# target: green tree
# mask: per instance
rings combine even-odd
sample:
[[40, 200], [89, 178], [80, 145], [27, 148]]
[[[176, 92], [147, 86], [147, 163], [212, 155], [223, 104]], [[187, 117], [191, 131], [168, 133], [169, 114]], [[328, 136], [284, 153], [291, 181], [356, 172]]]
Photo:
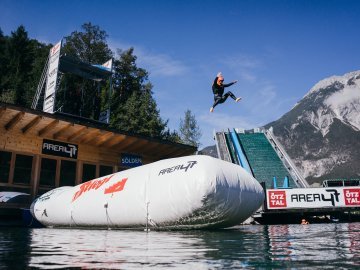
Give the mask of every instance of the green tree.
[[189, 110], [185, 111], [185, 115], [184, 119], [180, 119], [180, 125], [179, 129], [180, 133], [180, 137], [183, 143], [198, 147], [200, 146], [199, 140], [200, 140], [202, 134], [195, 117], [196, 116], [191, 113], [191, 110], [187, 109]]
[[38, 82], [43, 68], [48, 55], [50, 46], [40, 43], [36, 40], [29, 38], [24, 26], [19, 26], [15, 32], [12, 32], [10, 37], [4, 37], [0, 29], [0, 100], [5, 102], [12, 103], [30, 108], [35, 91]]
[[[67, 74], [63, 80], [58, 94], [59, 106], [63, 106], [63, 110], [68, 113], [75, 114], [90, 118], [98, 119], [101, 101], [97, 82], [91, 81], [72, 75]], [[89, 22], [82, 25], [81, 27], [82, 31], [75, 31], [71, 33], [71, 35], [64, 38], [65, 44], [62, 50], [63, 53], [74, 58], [90, 64], [101, 64], [112, 58], [112, 52], [108, 46], [106, 39], [108, 36], [104, 30], [101, 30], [99, 26], [93, 25]], [[100, 86], [100, 90], [106, 86], [106, 82]]]
[[174, 142], [178, 143], [182, 143], [182, 141], [179, 134], [176, 130], [170, 131], [169, 127], [164, 133], [163, 135], [163, 139], [164, 139]]
[[20, 25], [15, 32], [12, 32], [7, 44], [8, 65], [7, 66], [7, 75], [2, 83], [9, 95], [13, 97], [13, 100], [8, 100], [8, 102], [12, 102], [18, 105], [26, 106], [30, 103], [26, 98], [26, 91], [29, 89], [30, 81], [31, 83], [30, 76], [32, 69], [32, 65], [34, 57], [32, 45], [24, 26]]
[[112, 57], [112, 52], [108, 46], [106, 39], [108, 36], [105, 30], [101, 30], [99, 26], [93, 25], [89, 22], [85, 23], [81, 26], [82, 31], [75, 31], [71, 33], [71, 35], [64, 38], [65, 42], [63, 52], [67, 54], [77, 58], [84, 62], [93, 64], [98, 63], [96, 64], [103, 63], [108, 60]]
[[2, 31], [0, 27], [0, 99], [2, 98], [2, 94], [4, 90], [5, 86], [5, 78], [7, 73], [6, 69], [7, 70], [8, 63], [6, 47], [7, 41], [6, 37], [4, 36]]
[[133, 54], [133, 48], [124, 51], [118, 50], [119, 58], [114, 60], [114, 68], [115, 72], [114, 79], [114, 89], [111, 100], [111, 118], [110, 122], [111, 126], [122, 130], [154, 137], [165, 137], [167, 122], [162, 120], [155, 100], [153, 99], [151, 90], [152, 86], [148, 79], [148, 75], [147, 71], [136, 66], [136, 61], [137, 57]]
[[111, 122], [111, 126], [115, 127], [121, 130], [141, 134], [146, 136], [155, 137], [163, 137], [167, 122], [165, 122], [161, 119], [160, 114], [155, 101], [149, 92], [145, 92], [141, 93], [137, 92], [133, 92], [132, 94], [124, 104], [121, 108], [121, 113], [114, 115]]
[[113, 105], [124, 102], [131, 96], [133, 92], [152, 91], [152, 86], [148, 79], [148, 72], [144, 69], [137, 67], [136, 63], [137, 57], [134, 53], [134, 49], [132, 47], [127, 50], [122, 50], [118, 49], [117, 52], [118, 58], [114, 62], [114, 70], [115, 72], [113, 80], [114, 96], [115, 100], [113, 101]]

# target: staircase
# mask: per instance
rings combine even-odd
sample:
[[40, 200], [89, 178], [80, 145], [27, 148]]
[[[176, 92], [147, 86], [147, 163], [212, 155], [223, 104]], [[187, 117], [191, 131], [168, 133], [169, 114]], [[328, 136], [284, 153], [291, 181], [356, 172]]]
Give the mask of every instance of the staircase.
[[36, 92], [34, 96], [31, 108], [33, 109], [37, 109], [38, 102], [43, 91], [43, 90], [45, 87], [47, 76], [49, 61], [49, 55], [48, 57], [45, 65], [39, 82], [37, 88]]

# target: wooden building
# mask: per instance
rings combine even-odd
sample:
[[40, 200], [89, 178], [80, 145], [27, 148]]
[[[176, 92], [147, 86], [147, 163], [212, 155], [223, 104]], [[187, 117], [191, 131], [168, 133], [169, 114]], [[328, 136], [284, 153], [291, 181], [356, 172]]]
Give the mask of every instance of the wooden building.
[[195, 147], [153, 138], [132, 134], [109, 128], [106, 124], [83, 118], [62, 114], [50, 114], [35, 110], [20, 107], [0, 102], [0, 191], [16, 191], [28, 193], [34, 197], [58, 186], [75, 185], [92, 179], [136, 166], [153, 162], [162, 159], [195, 154]]

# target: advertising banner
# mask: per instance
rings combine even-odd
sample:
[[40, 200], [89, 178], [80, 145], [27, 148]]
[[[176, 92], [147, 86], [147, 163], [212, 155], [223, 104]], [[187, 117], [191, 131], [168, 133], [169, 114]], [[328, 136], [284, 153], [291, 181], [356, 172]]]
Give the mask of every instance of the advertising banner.
[[121, 155], [121, 165], [123, 166], [130, 167], [134, 167], [141, 166], [142, 164], [142, 157], [140, 156], [124, 153], [122, 154]]
[[43, 108], [43, 112], [54, 113], [55, 98], [56, 86], [58, 74], [59, 61], [60, 57], [60, 53], [62, 41], [59, 41], [57, 44], [50, 49], [49, 63], [48, 68], [47, 78], [45, 92]]
[[338, 207], [360, 207], [360, 187], [333, 187], [329, 188], [307, 188], [285, 189], [267, 189], [267, 209], [283, 209], [306, 208]]

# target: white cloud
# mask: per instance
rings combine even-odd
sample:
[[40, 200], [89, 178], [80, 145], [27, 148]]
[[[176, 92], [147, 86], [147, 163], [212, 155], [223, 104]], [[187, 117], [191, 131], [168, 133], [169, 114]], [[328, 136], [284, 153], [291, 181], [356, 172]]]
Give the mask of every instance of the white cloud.
[[144, 67], [154, 76], [180, 76], [185, 74], [189, 69], [180, 61], [173, 59], [168, 55], [162, 54], [151, 54], [145, 51], [135, 48], [138, 57], [139, 65]]
[[223, 63], [231, 68], [254, 69], [259, 67], [262, 65], [260, 60], [257, 59], [247, 55], [236, 55], [238, 56], [233, 56], [225, 57], [222, 61]]
[[261, 102], [259, 103], [263, 105], [268, 105], [274, 102], [275, 98], [276, 98], [277, 94], [275, 90], [275, 86], [274, 86], [270, 84], [269, 85], [265, 85], [264, 88], [262, 88], [259, 92], [260, 96], [261, 97], [257, 100]]
[[249, 90], [243, 101], [249, 113], [251, 118], [254, 118], [261, 122], [263, 125], [275, 120], [282, 116], [285, 112], [291, 109], [292, 104], [294, 104], [298, 100], [294, 97], [286, 97], [282, 96], [279, 92], [278, 87], [271, 82], [265, 82], [261, 84], [260, 83], [255, 86], [255, 89]]
[[238, 71], [239, 77], [240, 75], [241, 80], [253, 83], [256, 81], [257, 77], [254, 73], [247, 71], [243, 70], [239, 70], [241, 71]]
[[247, 55], [241, 54], [240, 55], [230, 56], [224, 57], [220, 62], [224, 65], [231, 70], [241, 78], [241, 80], [246, 81], [252, 83], [256, 82], [258, 77], [255, 71], [262, 66], [262, 62], [258, 59]]

